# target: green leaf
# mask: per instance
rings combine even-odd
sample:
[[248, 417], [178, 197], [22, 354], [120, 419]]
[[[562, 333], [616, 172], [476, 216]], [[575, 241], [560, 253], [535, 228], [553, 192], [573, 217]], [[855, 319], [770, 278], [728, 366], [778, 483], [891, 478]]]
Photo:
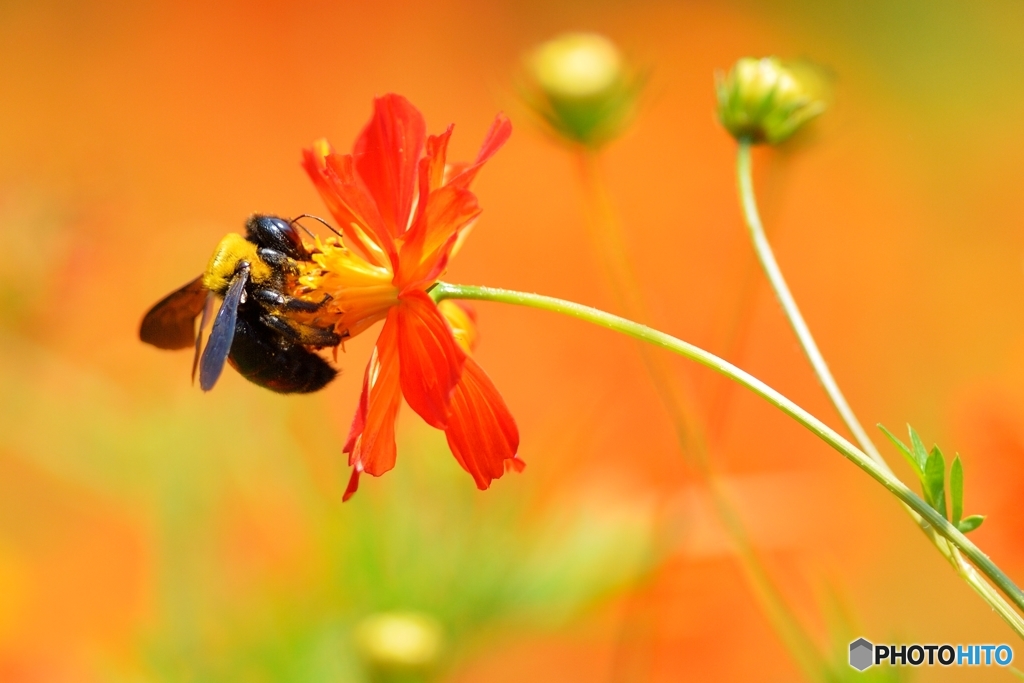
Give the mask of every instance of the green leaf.
[[[946, 507], [944, 485], [944, 473], [945, 469], [943, 455], [936, 445], [932, 450], [931, 454], [927, 457], [924, 469], [923, 487], [926, 499], [942, 516], [946, 518]], [[917, 442], [921, 442], [918, 437]]]
[[960, 531], [965, 534], [979, 528], [986, 517], [985, 515], [971, 515], [961, 520], [957, 526]]
[[920, 480], [923, 474], [922, 470], [909, 448], [883, 425], [880, 423], [876, 425], [897, 448], [909, 463]]
[[951, 466], [949, 484], [951, 508], [951, 521], [954, 526], [958, 525], [962, 519], [963, 507], [963, 471], [961, 461], [957, 454]]
[[919, 471], [925, 472], [928, 458], [928, 453], [922, 441], [916, 431], [908, 424], [907, 426], [911, 441], [914, 457], [919, 464]]

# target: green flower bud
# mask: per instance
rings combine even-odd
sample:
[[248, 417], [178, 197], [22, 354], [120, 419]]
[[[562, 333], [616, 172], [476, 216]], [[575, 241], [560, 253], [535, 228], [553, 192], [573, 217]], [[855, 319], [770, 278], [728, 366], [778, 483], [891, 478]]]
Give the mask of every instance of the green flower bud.
[[415, 612], [382, 612], [365, 617], [356, 627], [353, 634], [356, 648], [368, 671], [372, 681], [386, 683], [428, 681], [437, 669], [443, 654], [443, 629], [435, 619], [426, 614]]
[[739, 59], [727, 75], [716, 74], [717, 112], [719, 120], [735, 139], [755, 143], [779, 144], [787, 139], [806, 123], [824, 112], [827, 106], [826, 81], [821, 71], [806, 62], [784, 62], [774, 57], [760, 59], [746, 58]]
[[566, 33], [538, 46], [524, 58], [525, 74], [520, 92], [528, 105], [559, 136], [571, 142], [597, 148], [620, 134], [631, 117], [643, 79], [626, 62], [615, 44], [603, 36], [591, 33]]

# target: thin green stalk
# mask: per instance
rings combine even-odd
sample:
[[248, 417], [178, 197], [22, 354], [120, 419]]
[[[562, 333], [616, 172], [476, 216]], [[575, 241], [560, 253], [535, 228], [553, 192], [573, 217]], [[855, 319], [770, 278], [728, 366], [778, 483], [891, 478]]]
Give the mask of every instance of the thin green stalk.
[[782, 308], [819, 380], [842, 419], [862, 449], [885, 470], [891, 471], [887, 463], [873, 444], [850, 407], [828, 367], [803, 317], [785, 280], [768, 241], [760, 218], [754, 194], [751, 170], [751, 146], [749, 142], [739, 142], [737, 161], [737, 174], [740, 198], [744, 217], [758, 258]]
[[[927, 522], [938, 534], [961, 552], [1019, 608], [1024, 609], [1024, 592], [970, 540], [889, 471], [814, 416], [757, 378], [709, 352], [672, 336], [632, 321], [583, 305], [541, 295], [494, 288], [439, 283], [430, 291], [434, 300], [453, 299], [483, 300], [531, 307], [563, 314], [636, 338], [690, 359], [713, 370], [753, 392], [794, 419], [870, 476]], [[994, 600], [1000, 596], [977, 591], [1023, 640], [1024, 622], [1016, 612]]]
[[[692, 418], [685, 395], [674, 379], [665, 357], [649, 346], [638, 344], [640, 355], [654, 387], [673, 424], [680, 449], [706, 483], [717, 514], [732, 542], [741, 566], [763, 610], [783, 642], [807, 677], [813, 680], [830, 681], [834, 676], [812, 639], [792, 612], [761, 561], [743, 523], [714, 469], [701, 428]], [[615, 213], [600, 166], [599, 152], [589, 149], [579, 151], [578, 159], [582, 185], [586, 193], [591, 235], [617, 305], [629, 318], [650, 322], [650, 314], [644, 301], [636, 274], [628, 256], [626, 241]]]
[[[880, 468], [891, 475], [892, 470], [870, 439], [844, 397], [828, 367], [789, 289], [766, 236], [757, 206], [752, 177], [751, 143], [740, 140], [737, 156], [737, 183], [743, 215], [758, 258], [787, 319], [790, 323], [815, 373], [840, 416], [865, 453], [875, 461]], [[909, 506], [904, 506], [910, 515], [966, 582], [1021, 634], [1019, 627], [1024, 621], [1018, 613], [967, 563], [956, 549], [939, 536], [926, 520]], [[1016, 602], [1014, 595], [1007, 595]]]

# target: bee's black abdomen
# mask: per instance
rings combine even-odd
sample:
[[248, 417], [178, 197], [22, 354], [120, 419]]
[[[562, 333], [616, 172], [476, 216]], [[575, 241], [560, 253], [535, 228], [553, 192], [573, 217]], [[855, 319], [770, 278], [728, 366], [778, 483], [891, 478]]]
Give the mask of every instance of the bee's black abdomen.
[[337, 371], [318, 355], [301, 345], [293, 343], [276, 334], [272, 333], [259, 321], [259, 310], [249, 309], [239, 312], [229, 359], [238, 372], [251, 382], [280, 393], [307, 393], [316, 391], [327, 385], [336, 376]]

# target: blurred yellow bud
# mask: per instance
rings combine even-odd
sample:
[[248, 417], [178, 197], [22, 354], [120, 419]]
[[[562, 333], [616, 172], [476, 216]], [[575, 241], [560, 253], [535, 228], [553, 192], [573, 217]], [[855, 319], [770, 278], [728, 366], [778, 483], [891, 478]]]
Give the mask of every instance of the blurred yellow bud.
[[527, 103], [558, 135], [571, 142], [596, 148], [617, 136], [629, 121], [643, 80], [626, 62], [616, 45], [604, 36], [592, 33], [565, 33], [541, 45], [525, 56], [525, 76], [521, 94]]
[[739, 59], [727, 75], [716, 74], [717, 112], [719, 120], [735, 139], [755, 143], [777, 144], [786, 140], [806, 123], [824, 112], [827, 107], [827, 81], [821, 70], [806, 62], [785, 62], [774, 57], [759, 58], [745, 58]]
[[431, 673], [436, 670], [441, 659], [443, 647], [443, 629], [438, 621], [426, 614], [415, 612], [382, 612], [365, 617], [354, 629], [354, 639], [356, 648], [374, 681], [399, 681], [428, 680]]
[[616, 46], [604, 36], [587, 33], [569, 33], [547, 42], [536, 49], [532, 56], [532, 66], [538, 82], [547, 92], [566, 97], [588, 97], [601, 94], [615, 85], [622, 72], [622, 58]]

